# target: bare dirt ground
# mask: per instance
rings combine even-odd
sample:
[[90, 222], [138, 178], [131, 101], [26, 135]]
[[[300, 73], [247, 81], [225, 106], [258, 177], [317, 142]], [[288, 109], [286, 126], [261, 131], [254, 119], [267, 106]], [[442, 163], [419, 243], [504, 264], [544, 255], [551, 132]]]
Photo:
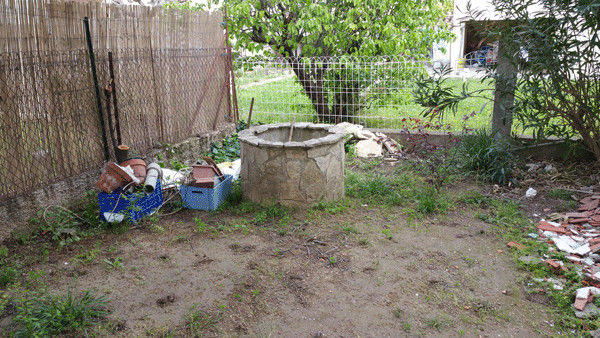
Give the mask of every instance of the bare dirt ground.
[[[228, 211], [211, 213], [189, 210], [160, 218], [157, 224], [128, 230], [124, 233], [106, 233], [50, 253], [46, 261], [29, 265], [29, 271], [43, 271], [48, 288], [56, 293], [90, 289], [109, 298], [109, 322], [97, 330], [98, 335], [148, 336], [283, 336], [290, 337], [329, 336], [524, 336], [553, 335], [552, 315], [544, 297], [532, 297], [523, 290], [528, 274], [517, 267], [511, 258], [505, 242], [499, 239], [493, 226], [478, 219], [474, 207], [455, 202], [445, 214], [416, 218], [407, 216], [407, 210], [401, 207], [366, 204], [359, 200], [350, 200], [348, 209], [341, 211], [295, 209], [284, 225], [272, 220], [257, 226], [250, 223], [251, 216]], [[189, 309], [196, 309], [198, 329], [190, 332]], [[33, 255], [39, 248], [33, 246], [20, 248], [22, 256]], [[458, 191], [477, 189], [474, 185], [464, 182], [452, 189]]]

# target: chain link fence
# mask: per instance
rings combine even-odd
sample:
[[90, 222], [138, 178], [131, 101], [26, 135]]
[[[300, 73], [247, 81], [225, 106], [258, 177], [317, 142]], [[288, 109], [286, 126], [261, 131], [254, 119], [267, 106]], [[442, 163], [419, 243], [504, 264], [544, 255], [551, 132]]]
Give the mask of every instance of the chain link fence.
[[115, 90], [111, 89], [111, 77], [107, 50], [95, 51], [98, 80], [103, 111], [104, 129], [99, 114], [88, 52], [84, 49], [65, 51], [0, 53], [0, 199], [19, 195], [56, 181], [97, 168], [106, 160], [105, 145], [112, 151], [118, 142], [129, 145], [135, 154], [142, 155], [154, 147], [182, 141], [191, 136], [204, 134], [233, 121], [230, 106], [228, 55], [223, 47], [200, 49], [128, 49], [114, 50], [113, 70]]

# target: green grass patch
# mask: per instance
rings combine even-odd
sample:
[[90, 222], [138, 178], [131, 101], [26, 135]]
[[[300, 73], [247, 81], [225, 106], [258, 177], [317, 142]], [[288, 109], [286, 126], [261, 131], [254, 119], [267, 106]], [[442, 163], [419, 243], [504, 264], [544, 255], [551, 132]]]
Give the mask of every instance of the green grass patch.
[[7, 262], [2, 262], [2, 266], [0, 269], [0, 289], [3, 289], [15, 282], [18, 276], [18, 269], [10, 265], [9, 266]]
[[375, 202], [381, 202], [390, 205], [404, 205], [415, 195], [415, 187], [419, 185], [419, 180], [409, 172], [403, 174], [389, 175], [385, 175], [377, 173], [360, 173], [348, 171], [346, 178], [345, 185], [346, 193], [349, 197], [362, 199], [366, 201]]
[[571, 192], [567, 190], [557, 188], [553, 188], [548, 191], [548, 196], [555, 199], [558, 199], [566, 201], [572, 201], [572, 192]]
[[330, 214], [338, 214], [347, 211], [350, 206], [350, 202], [345, 199], [334, 201], [320, 201], [311, 207], [311, 210], [324, 212]]
[[186, 326], [193, 336], [198, 337], [203, 336], [206, 330], [214, 329], [221, 320], [223, 316], [222, 311], [218, 311], [217, 313], [211, 314], [205, 311], [199, 309], [197, 305], [194, 305], [189, 311], [185, 319]]
[[416, 195], [416, 205], [415, 207], [417, 211], [425, 215], [437, 213], [442, 213], [446, 211], [449, 205], [447, 201], [445, 196], [436, 189], [432, 187], [428, 187], [421, 190], [421, 192]]
[[107, 314], [106, 306], [107, 300], [103, 297], [96, 297], [89, 290], [79, 297], [76, 297], [70, 292], [63, 296], [44, 296], [40, 298], [29, 299], [17, 305], [17, 313], [13, 320], [18, 328], [15, 333], [16, 336], [33, 336], [37, 337], [57, 335], [61, 334], [72, 335], [83, 335], [88, 336], [88, 329], [104, 319]]

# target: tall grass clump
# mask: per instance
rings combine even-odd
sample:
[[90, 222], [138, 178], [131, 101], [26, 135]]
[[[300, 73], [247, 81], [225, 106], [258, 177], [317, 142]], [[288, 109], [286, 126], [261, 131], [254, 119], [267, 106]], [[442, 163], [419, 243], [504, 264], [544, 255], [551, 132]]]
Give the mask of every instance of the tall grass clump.
[[13, 320], [17, 325], [18, 328], [14, 336], [23, 337], [43, 337], [63, 334], [77, 336], [82, 334], [88, 336], [88, 329], [100, 321], [104, 319], [108, 312], [105, 307], [107, 302], [104, 297], [96, 297], [89, 290], [79, 297], [76, 297], [70, 292], [63, 296], [47, 296], [26, 300], [17, 306], [17, 314]]
[[512, 155], [509, 144], [505, 141], [498, 140], [493, 137], [489, 131], [482, 129], [472, 134], [464, 135], [459, 149], [460, 163], [463, 169], [476, 173], [481, 176], [487, 181], [506, 185], [513, 180], [512, 161]]

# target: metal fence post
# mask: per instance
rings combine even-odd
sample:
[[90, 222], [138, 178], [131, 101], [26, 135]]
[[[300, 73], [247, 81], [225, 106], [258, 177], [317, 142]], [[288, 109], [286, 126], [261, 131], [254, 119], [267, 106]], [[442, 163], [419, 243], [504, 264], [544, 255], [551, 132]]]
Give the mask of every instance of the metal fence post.
[[102, 135], [102, 137], [105, 155], [105, 159], [108, 161], [110, 158], [110, 154], [108, 142], [106, 135], [106, 129], [104, 121], [104, 116], [97, 75], [95, 60], [89, 25], [89, 20], [86, 16], [83, 21], [86, 34], [87, 45], [88, 53], [89, 51], [90, 64], [94, 85], [97, 105]]

